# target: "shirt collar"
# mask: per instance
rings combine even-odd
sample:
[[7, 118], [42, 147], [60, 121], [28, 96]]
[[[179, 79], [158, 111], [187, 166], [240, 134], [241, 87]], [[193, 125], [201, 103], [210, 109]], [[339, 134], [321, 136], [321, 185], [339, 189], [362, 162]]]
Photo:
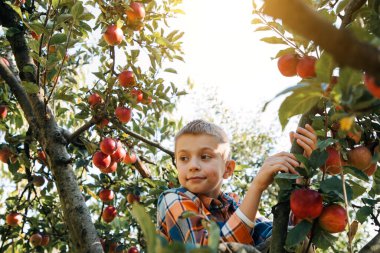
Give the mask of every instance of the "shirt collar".
[[204, 205], [208, 210], [217, 209], [224, 208], [222, 207], [233, 205], [234, 200], [228, 195], [222, 192], [217, 196], [219, 197], [215, 198], [209, 197], [208, 196], [201, 194], [198, 195], [199, 198]]

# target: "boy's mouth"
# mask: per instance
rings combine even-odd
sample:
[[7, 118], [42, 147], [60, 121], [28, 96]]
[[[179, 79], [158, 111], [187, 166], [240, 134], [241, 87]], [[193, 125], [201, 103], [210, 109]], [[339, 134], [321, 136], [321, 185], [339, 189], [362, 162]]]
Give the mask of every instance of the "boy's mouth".
[[190, 177], [186, 179], [188, 180], [201, 180], [206, 178], [207, 177], [193, 176], [195, 177]]

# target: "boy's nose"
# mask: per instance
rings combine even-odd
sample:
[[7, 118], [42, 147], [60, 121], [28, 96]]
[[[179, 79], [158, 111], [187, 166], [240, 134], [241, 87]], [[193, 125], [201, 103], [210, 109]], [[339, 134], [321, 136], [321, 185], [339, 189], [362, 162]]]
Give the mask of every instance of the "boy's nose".
[[195, 171], [200, 170], [200, 166], [198, 161], [195, 159], [193, 159], [190, 164], [189, 170], [191, 171]]

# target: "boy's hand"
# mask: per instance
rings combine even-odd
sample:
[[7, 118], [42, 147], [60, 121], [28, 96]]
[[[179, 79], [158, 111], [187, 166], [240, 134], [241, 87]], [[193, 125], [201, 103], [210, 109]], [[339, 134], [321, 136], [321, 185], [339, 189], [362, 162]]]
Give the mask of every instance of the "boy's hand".
[[294, 167], [300, 166], [294, 155], [290, 153], [286, 152], [282, 152], [269, 157], [264, 161], [263, 165], [255, 177], [253, 181], [254, 187], [263, 192], [273, 181], [275, 175], [279, 172], [285, 172], [294, 174], [298, 174]]
[[314, 129], [309, 124], [306, 124], [305, 127], [306, 128], [298, 127], [296, 133], [292, 132], [290, 132], [290, 139], [292, 144], [294, 140], [295, 139], [298, 145], [304, 149], [304, 154], [306, 157], [310, 157], [311, 153], [317, 148], [317, 136], [315, 133]]

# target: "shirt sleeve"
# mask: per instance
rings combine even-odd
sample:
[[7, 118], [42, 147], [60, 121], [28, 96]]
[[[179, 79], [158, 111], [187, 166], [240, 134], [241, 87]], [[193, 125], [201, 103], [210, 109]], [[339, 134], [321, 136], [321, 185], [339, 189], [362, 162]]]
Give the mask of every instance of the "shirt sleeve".
[[[207, 245], [208, 241], [208, 231], [203, 226], [201, 221], [206, 218], [203, 211], [200, 201], [195, 201], [183, 194], [170, 192], [168, 193], [164, 193], [159, 197], [157, 215], [157, 225], [160, 233], [170, 241], [174, 241], [174, 240], [183, 242], [203, 245]], [[226, 222], [221, 228], [221, 240], [225, 242], [235, 242], [252, 245], [254, 242], [251, 234], [253, 230], [243, 222], [235, 212]], [[195, 213], [197, 215], [186, 218], [181, 217], [181, 214], [185, 211], [190, 211]]]

